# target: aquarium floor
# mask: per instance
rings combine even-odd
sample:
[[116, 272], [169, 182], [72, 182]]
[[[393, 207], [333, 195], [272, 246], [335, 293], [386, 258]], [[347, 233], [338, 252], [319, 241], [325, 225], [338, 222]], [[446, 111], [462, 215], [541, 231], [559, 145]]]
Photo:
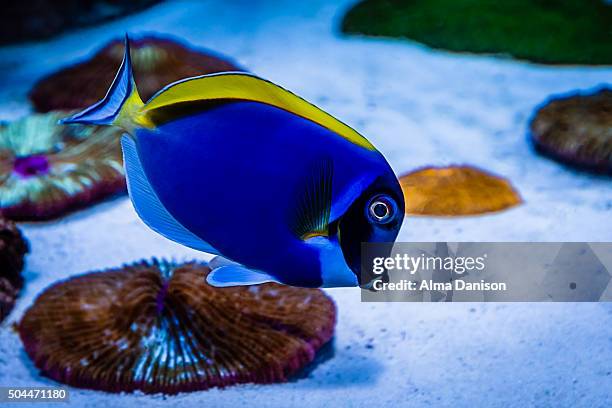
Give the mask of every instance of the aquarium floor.
[[[399, 238], [406, 241], [465, 240], [490, 241], [612, 241], [612, 180], [577, 172], [534, 154], [526, 139], [527, 124], [534, 107], [551, 95], [574, 89], [589, 90], [612, 77], [611, 68], [544, 67], [515, 61], [435, 52], [411, 42], [338, 36], [336, 27], [349, 4], [342, 2], [302, 2], [260, 1], [255, 9], [250, 2], [168, 1], [139, 14], [97, 27], [69, 33], [48, 42], [0, 48], [0, 119], [9, 120], [28, 113], [27, 92], [37, 78], [93, 51], [113, 36], [158, 30], [180, 36], [195, 44], [225, 52], [260, 75], [273, 80], [325, 108], [366, 135], [387, 157], [398, 174], [426, 165], [472, 164], [508, 178], [521, 194], [526, 204], [499, 214], [459, 219], [407, 218]], [[612, 305], [600, 304], [361, 304], [357, 289], [328, 290], [340, 309], [333, 358], [324, 359], [306, 376], [285, 384], [261, 386], [249, 385], [173, 396], [117, 395], [71, 388], [71, 402], [78, 407], [146, 407], [325, 406], [422, 406], [451, 407], [566, 406], [603, 407], [612, 405]], [[140, 222], [125, 197], [109, 201], [56, 222], [21, 225], [33, 248], [25, 271], [26, 285], [13, 313], [0, 329], [0, 385], [23, 386], [56, 385], [36, 372], [11, 327], [38, 294], [56, 279], [157, 255], [179, 259], [206, 258], [155, 235]]]

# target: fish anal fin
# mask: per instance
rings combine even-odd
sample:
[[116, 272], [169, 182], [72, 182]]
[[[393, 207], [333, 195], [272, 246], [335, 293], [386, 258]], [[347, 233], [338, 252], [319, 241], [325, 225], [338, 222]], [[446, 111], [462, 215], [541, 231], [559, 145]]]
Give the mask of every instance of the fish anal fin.
[[215, 287], [225, 287], [242, 286], [255, 285], [270, 282], [278, 282], [275, 278], [261, 271], [250, 269], [238, 264], [233, 264], [231, 265], [224, 265], [212, 270], [207, 276], [207, 283]]

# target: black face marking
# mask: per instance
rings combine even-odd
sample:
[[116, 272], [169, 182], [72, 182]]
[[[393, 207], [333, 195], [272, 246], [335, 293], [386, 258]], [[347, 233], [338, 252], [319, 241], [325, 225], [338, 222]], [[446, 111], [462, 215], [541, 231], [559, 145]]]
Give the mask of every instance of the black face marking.
[[338, 235], [344, 257], [347, 264], [356, 275], [360, 285], [366, 285], [375, 276], [361, 276], [361, 243], [374, 242], [394, 242], [403, 220], [404, 208], [403, 193], [393, 173], [389, 173], [389, 175], [378, 178], [360, 197], [355, 200], [338, 222]]

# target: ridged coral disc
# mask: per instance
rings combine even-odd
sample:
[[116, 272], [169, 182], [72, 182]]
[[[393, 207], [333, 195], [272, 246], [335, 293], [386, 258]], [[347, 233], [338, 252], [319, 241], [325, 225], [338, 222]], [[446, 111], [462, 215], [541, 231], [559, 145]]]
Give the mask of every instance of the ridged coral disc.
[[125, 190], [125, 181], [121, 149], [119, 139], [122, 131], [109, 127], [74, 125], [64, 126], [57, 123], [59, 119], [68, 116], [70, 112], [52, 112], [47, 114], [35, 114], [0, 127], [0, 212], [7, 218], [22, 220], [37, 220], [53, 218], [75, 208], [84, 206], [112, 194]]
[[24, 264], [24, 257], [28, 250], [28, 246], [27, 242], [19, 230], [13, 222], [0, 217], [0, 323], [9, 314], [13, 307], [20, 288], [22, 287], [23, 281], [21, 274]]
[[509, 181], [499, 177], [470, 166], [451, 166], [447, 167], [428, 167], [417, 170], [400, 177], [400, 182], [405, 198], [407, 214], [437, 216], [451, 216], [472, 215], [498, 211], [520, 204], [522, 200]]
[[612, 173], [612, 89], [603, 89], [591, 95], [576, 95], [552, 100], [539, 109], [531, 123], [531, 136], [535, 145], [540, 152], [565, 163], [601, 172]]
[[297, 288], [272, 283], [249, 287], [213, 288], [204, 281], [209, 268], [199, 263], [174, 264], [163, 261], [143, 262], [117, 269], [86, 274], [56, 284], [44, 291], [26, 313], [19, 326], [19, 332], [28, 354], [43, 374], [57, 381], [75, 386], [115, 392], [139, 390], [148, 393], [173, 393], [219, 387], [242, 383], [267, 383], [283, 381], [313, 360], [317, 350], [332, 338], [335, 322], [335, 305], [321, 290]]
[[[191, 48], [171, 39], [153, 36], [130, 40], [132, 60], [135, 80], [141, 97], [145, 101], [166, 85], [184, 78], [224, 71], [236, 71], [242, 69], [231, 62], [210, 52]], [[119, 39], [107, 44], [95, 55], [90, 59], [65, 68], [40, 80], [31, 91], [29, 96], [36, 110], [40, 112], [47, 112], [51, 110], [86, 108], [104, 97], [121, 63], [124, 51], [123, 40]]]

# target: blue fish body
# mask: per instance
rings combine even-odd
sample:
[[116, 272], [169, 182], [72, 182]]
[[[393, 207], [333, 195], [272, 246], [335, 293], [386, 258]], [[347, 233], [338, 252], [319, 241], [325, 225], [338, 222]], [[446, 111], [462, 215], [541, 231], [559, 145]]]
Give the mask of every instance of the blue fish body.
[[369, 179], [388, 171], [388, 166], [379, 152], [364, 149], [331, 132], [324, 127], [275, 107], [255, 102], [231, 102], [208, 110], [163, 124], [154, 130], [142, 129], [136, 132], [138, 149], [146, 174], [161, 200], [180, 223], [188, 227], [195, 234], [202, 237], [226, 257], [237, 260], [246, 266], [266, 271], [283, 282], [316, 287], [322, 285], [318, 259], [314, 249], [295, 236], [286, 220], [295, 205], [292, 187], [300, 184], [312, 171], [312, 165], [322, 157], [331, 157], [334, 168], [332, 204], [359, 178]]
[[193, 248], [220, 255], [232, 261], [220, 262], [208, 276], [209, 283], [219, 286], [259, 283], [269, 281], [304, 287], [353, 286], [364, 282], [360, 272], [360, 246], [362, 242], [393, 241], [403, 220], [403, 196], [397, 180], [386, 160], [365, 138], [324, 112], [275, 85], [248, 74], [229, 73], [225, 76], [193, 78], [170, 85], [145, 104], [140, 100], [132, 77], [127, 42], [124, 62], [105, 100], [64, 121], [118, 125], [131, 133], [122, 140], [130, 195], [137, 212], [146, 224], [163, 235]]

